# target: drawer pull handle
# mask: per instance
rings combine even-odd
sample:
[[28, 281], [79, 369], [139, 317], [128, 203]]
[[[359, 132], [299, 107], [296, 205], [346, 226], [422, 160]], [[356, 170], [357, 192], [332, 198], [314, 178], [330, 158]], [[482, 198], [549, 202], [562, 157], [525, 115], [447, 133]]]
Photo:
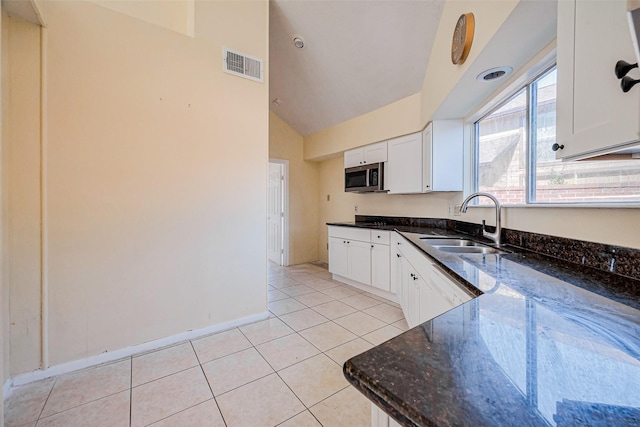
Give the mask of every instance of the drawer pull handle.
[[629, 73], [632, 69], [637, 68], [638, 68], [638, 63], [631, 64], [623, 60], [619, 60], [615, 65], [614, 71], [615, 71], [616, 78], [621, 79]]
[[638, 83], [640, 83], [640, 79], [638, 79], [634, 80], [634, 79], [628, 76], [626, 76], [621, 79], [620, 85], [623, 92], [625, 93], [631, 90], [631, 88]]

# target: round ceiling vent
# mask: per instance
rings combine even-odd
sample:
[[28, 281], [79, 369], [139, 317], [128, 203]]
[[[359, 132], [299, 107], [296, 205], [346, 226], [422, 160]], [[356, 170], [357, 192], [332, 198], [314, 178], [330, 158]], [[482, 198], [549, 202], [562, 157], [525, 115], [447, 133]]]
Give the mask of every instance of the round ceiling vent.
[[507, 66], [498, 67], [487, 70], [481, 73], [477, 77], [477, 81], [491, 81], [503, 78], [511, 74], [513, 70], [512, 68]]
[[293, 39], [294, 46], [297, 48], [302, 49], [304, 46], [304, 41], [301, 36], [295, 35]]

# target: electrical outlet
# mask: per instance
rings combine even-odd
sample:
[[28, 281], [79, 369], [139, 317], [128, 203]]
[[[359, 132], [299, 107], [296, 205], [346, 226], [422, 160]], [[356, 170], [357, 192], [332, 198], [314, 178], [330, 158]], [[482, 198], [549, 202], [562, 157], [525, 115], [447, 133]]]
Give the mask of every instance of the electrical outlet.
[[456, 216], [461, 216], [461, 205], [455, 205], [454, 208], [453, 215]]
[[354, 213], [358, 213], [358, 205], [356, 204], [354, 204]]
[[453, 215], [454, 207], [453, 205], [449, 205], [448, 208], [448, 213], [449, 215]]

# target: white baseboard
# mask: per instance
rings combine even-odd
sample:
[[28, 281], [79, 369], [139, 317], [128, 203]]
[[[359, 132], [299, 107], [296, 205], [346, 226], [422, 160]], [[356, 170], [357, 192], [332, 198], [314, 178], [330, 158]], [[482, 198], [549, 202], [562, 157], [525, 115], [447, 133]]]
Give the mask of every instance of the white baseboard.
[[10, 378], [6, 380], [3, 385], [3, 398], [6, 398], [10, 392], [11, 388], [11, 378]]
[[395, 303], [399, 303], [397, 295], [391, 292], [387, 291], [362, 283], [334, 274], [332, 274], [332, 279], [356, 288], [386, 299]]
[[200, 329], [187, 331], [182, 333], [156, 340], [125, 348], [103, 353], [86, 358], [52, 366], [46, 369], [41, 369], [26, 373], [17, 375], [7, 380], [3, 385], [5, 399], [11, 392], [11, 388], [51, 377], [118, 360], [137, 354], [163, 348], [181, 342], [198, 338], [235, 327], [266, 319], [269, 317], [269, 312], [263, 312], [258, 314], [212, 325]]

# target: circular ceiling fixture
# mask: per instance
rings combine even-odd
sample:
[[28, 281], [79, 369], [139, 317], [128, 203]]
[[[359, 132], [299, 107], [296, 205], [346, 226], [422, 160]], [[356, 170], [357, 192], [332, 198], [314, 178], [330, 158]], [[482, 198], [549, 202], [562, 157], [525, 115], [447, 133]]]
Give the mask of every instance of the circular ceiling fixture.
[[297, 48], [302, 49], [304, 46], [304, 41], [301, 36], [295, 35], [294, 34], [293, 40], [294, 46]]
[[477, 80], [486, 82], [495, 80], [503, 78], [511, 74], [513, 70], [511, 67], [505, 66], [501, 66], [503, 67], [498, 67], [487, 70], [481, 73], [477, 76]]

